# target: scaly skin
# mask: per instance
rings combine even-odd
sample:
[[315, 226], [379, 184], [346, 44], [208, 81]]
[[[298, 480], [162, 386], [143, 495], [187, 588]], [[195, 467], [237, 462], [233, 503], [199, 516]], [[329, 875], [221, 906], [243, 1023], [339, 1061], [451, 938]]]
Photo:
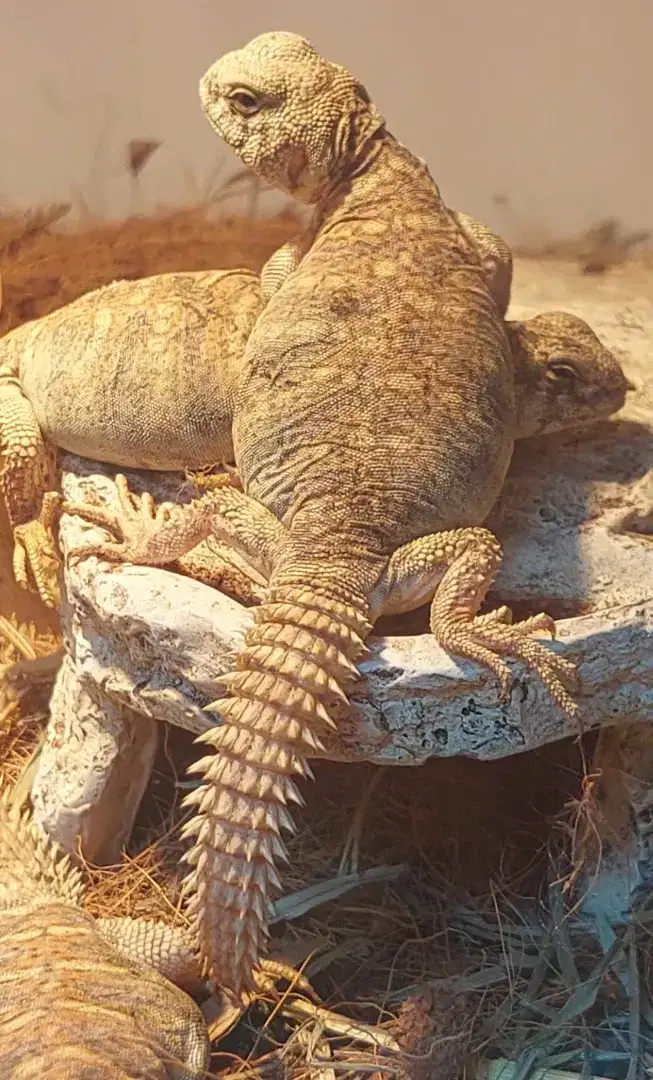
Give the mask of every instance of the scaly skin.
[[35, 587], [49, 607], [58, 603], [56, 548], [52, 537], [49, 501], [41, 514], [42, 496], [56, 484], [52, 446], [120, 466], [161, 470], [199, 469], [232, 457], [231, 424], [237, 371], [249, 333], [264, 304], [258, 276], [247, 270], [162, 274], [138, 281], [120, 281], [94, 291], [43, 318], [20, 327], [0, 340], [0, 449], [4, 458], [0, 484], [15, 537], [14, 573], [23, 587]]
[[[250, 271], [174, 273], [153, 276], [142, 281], [122, 281], [94, 291], [46, 317], [19, 328], [0, 340], [0, 449], [5, 453], [0, 483], [14, 535], [14, 573], [19, 584], [35, 588], [50, 607], [58, 601], [58, 563], [53, 533], [54, 446], [101, 461], [133, 468], [194, 470], [221, 461], [234, 461], [231, 431], [237, 374], [247, 338], [262, 307], [299, 262], [299, 245], [290, 242], [274, 254], [262, 270], [261, 281]], [[553, 390], [546, 356], [566, 356], [557, 330], [558, 312], [513, 327], [531, 328], [513, 340], [518, 361], [516, 384], [520, 422], [537, 412], [539, 423], [567, 426], [618, 408], [623, 401], [623, 376], [616, 361], [580, 319], [568, 328], [567, 337], [584, 368]], [[512, 276], [512, 257], [505, 243], [490, 230], [465, 214], [454, 215], [477, 247], [488, 283], [502, 314], [507, 310]], [[242, 586], [231, 568], [215, 560], [210, 572], [228, 592]], [[201, 576], [204, 568], [187, 558], [182, 569]]]
[[194, 989], [199, 983], [199, 971], [191, 947], [182, 934], [160, 923], [128, 919], [94, 919], [81, 908], [85, 889], [80, 872], [72, 866], [68, 857], [35, 826], [29, 814], [11, 806], [9, 788], [0, 792], [0, 1073], [5, 1080], [82, 1080], [197, 1080], [205, 1075], [209, 1053], [208, 1032], [201, 1012], [191, 998], [169, 980]]
[[[220, 488], [187, 509], [133, 505], [122, 479], [123, 513], [111, 522], [120, 539], [95, 551], [124, 561], [164, 563], [190, 549], [213, 530], [220, 542], [233, 542], [270, 581], [228, 685], [231, 696], [218, 706], [224, 724], [200, 738], [215, 751], [194, 766], [204, 782], [188, 801], [198, 812], [186, 831], [196, 840], [189, 853], [188, 908], [204, 967], [237, 992], [249, 987], [267, 937], [267, 904], [279, 886], [275, 865], [285, 855], [280, 830], [293, 828], [286, 804], [300, 798], [293, 778], [309, 774], [305, 753], [320, 748], [332, 701], [345, 699], [371, 625], [383, 611], [408, 609], [434, 593], [430, 627], [444, 647], [492, 667], [505, 695], [511, 682], [505, 655], [517, 657], [538, 674], [559, 705], [572, 714], [577, 708], [566, 687], [574, 678], [574, 666], [530, 638], [535, 630], [554, 630], [553, 620], [543, 614], [512, 626], [506, 609], [477, 615], [500, 562], [500, 546], [481, 524], [499, 494], [519, 428], [508, 334], [473, 243], [461, 230], [425, 167], [390, 135], [366, 92], [347, 71], [321, 58], [307, 42], [293, 34], [271, 33], [218, 60], [200, 83], [203, 105], [219, 134], [263, 179], [316, 206], [312, 222], [249, 337], [238, 383], [233, 424], [235, 459], [245, 489]], [[64, 507], [101, 521], [98, 509]]]

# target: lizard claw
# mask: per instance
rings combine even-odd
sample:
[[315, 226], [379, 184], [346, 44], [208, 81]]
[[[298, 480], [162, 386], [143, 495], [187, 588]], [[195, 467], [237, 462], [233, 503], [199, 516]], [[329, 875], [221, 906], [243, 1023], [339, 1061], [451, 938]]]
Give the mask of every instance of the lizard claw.
[[58, 555], [54, 532], [56, 514], [61, 501], [58, 492], [45, 492], [39, 517], [14, 527], [13, 571], [15, 579], [19, 586], [29, 591], [36, 591], [48, 608], [56, 609], [60, 602], [59, 572], [61, 561]]
[[284, 980], [289, 983], [290, 992], [301, 990], [313, 999], [318, 1000], [314, 990], [306, 977], [283, 960], [275, 960], [264, 958], [259, 961], [259, 967], [253, 972], [257, 990], [246, 994], [245, 997], [251, 1002], [257, 998], [276, 991], [276, 985], [279, 981]]
[[576, 666], [570, 661], [548, 650], [529, 636], [535, 631], [546, 631], [554, 635], [555, 625], [551, 617], [543, 613], [508, 626], [503, 618], [492, 618], [494, 612], [487, 615], [469, 618], [445, 618], [433, 629], [441, 644], [452, 651], [469, 657], [491, 668], [499, 679], [501, 700], [505, 701], [509, 699], [512, 676], [503, 656], [510, 655], [518, 659], [537, 674], [554, 700], [569, 717], [576, 717], [579, 708], [568, 691], [578, 689], [579, 682]]

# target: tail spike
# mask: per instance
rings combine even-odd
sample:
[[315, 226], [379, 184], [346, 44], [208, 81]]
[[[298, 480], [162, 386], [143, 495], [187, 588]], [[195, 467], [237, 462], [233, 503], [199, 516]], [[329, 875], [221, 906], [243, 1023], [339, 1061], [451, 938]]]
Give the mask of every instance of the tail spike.
[[184, 825], [183, 834], [193, 844], [183, 857], [189, 869], [182, 888], [204, 971], [238, 994], [253, 986], [253, 969], [267, 946], [269, 908], [282, 883], [275, 867], [289, 860], [280, 833], [295, 831], [287, 803], [304, 804], [293, 776], [313, 778], [306, 756], [323, 751], [322, 732], [336, 726], [328, 711], [333, 702], [348, 703], [345, 687], [357, 676], [356, 659], [365, 649], [363, 638], [370, 630], [366, 612], [343, 600], [305, 586], [277, 586], [270, 589], [267, 600], [252, 612], [254, 624], [231, 672], [217, 679], [229, 693], [205, 708], [220, 715], [221, 723], [197, 738], [198, 743], [217, 751], [196, 761], [189, 772], [203, 777], [201, 785], [185, 797], [182, 805], [196, 807], [196, 818]]

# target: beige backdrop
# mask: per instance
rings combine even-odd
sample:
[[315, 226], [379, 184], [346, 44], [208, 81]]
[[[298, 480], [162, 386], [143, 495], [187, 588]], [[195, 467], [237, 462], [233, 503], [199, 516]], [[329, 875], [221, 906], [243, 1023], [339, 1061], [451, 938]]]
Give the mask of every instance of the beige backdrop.
[[[289, 29], [305, 34], [327, 55], [351, 67], [363, 79], [396, 135], [427, 160], [450, 202], [486, 218], [514, 242], [539, 234], [569, 235], [609, 215], [634, 228], [653, 226], [653, 135], [653, 0], [439, 0], [247, 0], [241, 3], [207, 0], [0, 0], [1, 206], [81, 195], [95, 212], [114, 213], [197, 197], [221, 158], [225, 176], [234, 165], [201, 115], [196, 90], [198, 78], [215, 56], [266, 29]], [[145, 170], [137, 191], [132, 190], [121, 163], [127, 139], [154, 136], [165, 144]]]

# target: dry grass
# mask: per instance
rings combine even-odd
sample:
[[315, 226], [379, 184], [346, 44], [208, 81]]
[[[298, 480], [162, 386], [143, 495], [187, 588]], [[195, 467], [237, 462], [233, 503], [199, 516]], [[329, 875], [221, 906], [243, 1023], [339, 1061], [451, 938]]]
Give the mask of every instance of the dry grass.
[[597, 223], [580, 235], [564, 240], [555, 240], [536, 245], [524, 246], [514, 245], [514, 254], [541, 259], [565, 259], [575, 261], [582, 273], [599, 275], [634, 258], [640, 261], [647, 266], [653, 266], [653, 254], [650, 249], [651, 232], [647, 230], [624, 231], [620, 222], [612, 217]]
[[[567, 911], [565, 886], [580, 869], [563, 861], [568, 845], [551, 847], [552, 818], [563, 810], [576, 822], [575, 845], [594, 827], [592, 792], [579, 746], [565, 744], [491, 765], [456, 760], [433, 762], [419, 770], [387, 770], [381, 779], [372, 767], [319, 764], [307, 811], [300, 813], [285, 885], [288, 893], [336, 876], [357, 849], [361, 868], [407, 862], [409, 870], [396, 881], [365, 887], [274, 928], [272, 953], [304, 968], [326, 1007], [318, 1008], [303, 995], [289, 992], [281, 1002], [259, 1003], [221, 1043], [212, 1065], [218, 1075], [333, 1079], [347, 1073], [361, 1077], [402, 1074], [418, 1080], [455, 1078], [481, 1054], [520, 1056], [520, 1078], [542, 1062], [575, 1068], [584, 1047], [597, 1048], [593, 1061], [626, 1076], [619, 1023], [648, 1023], [642, 1003], [649, 972], [638, 970], [636, 947], [652, 922], [643, 910], [638, 940], [630, 930], [623, 941], [597, 940]], [[0, 333], [60, 306], [89, 290], [119, 277], [135, 278], [176, 269], [245, 266], [257, 269], [298, 227], [290, 214], [263, 221], [234, 217], [215, 218], [204, 205], [158, 215], [64, 230], [59, 223], [65, 207], [42, 208], [26, 215], [0, 218], [0, 262], [3, 290]], [[184, 921], [178, 905], [180, 804], [185, 766], [195, 754], [186, 733], [170, 730], [165, 736], [129, 851], [119, 867], [89, 869], [88, 908], [95, 914], [124, 914]], [[57, 626], [40, 605], [12, 586], [7, 525], [0, 519], [0, 676], [17, 663], [0, 682], [0, 773], [16, 781], [42, 736], [53, 666], [40, 658], [57, 651]], [[131, 169], [136, 177], [152, 147], [131, 147]], [[359, 836], [349, 844], [352, 822], [358, 822]], [[377, 783], [373, 798], [360, 797]]]

